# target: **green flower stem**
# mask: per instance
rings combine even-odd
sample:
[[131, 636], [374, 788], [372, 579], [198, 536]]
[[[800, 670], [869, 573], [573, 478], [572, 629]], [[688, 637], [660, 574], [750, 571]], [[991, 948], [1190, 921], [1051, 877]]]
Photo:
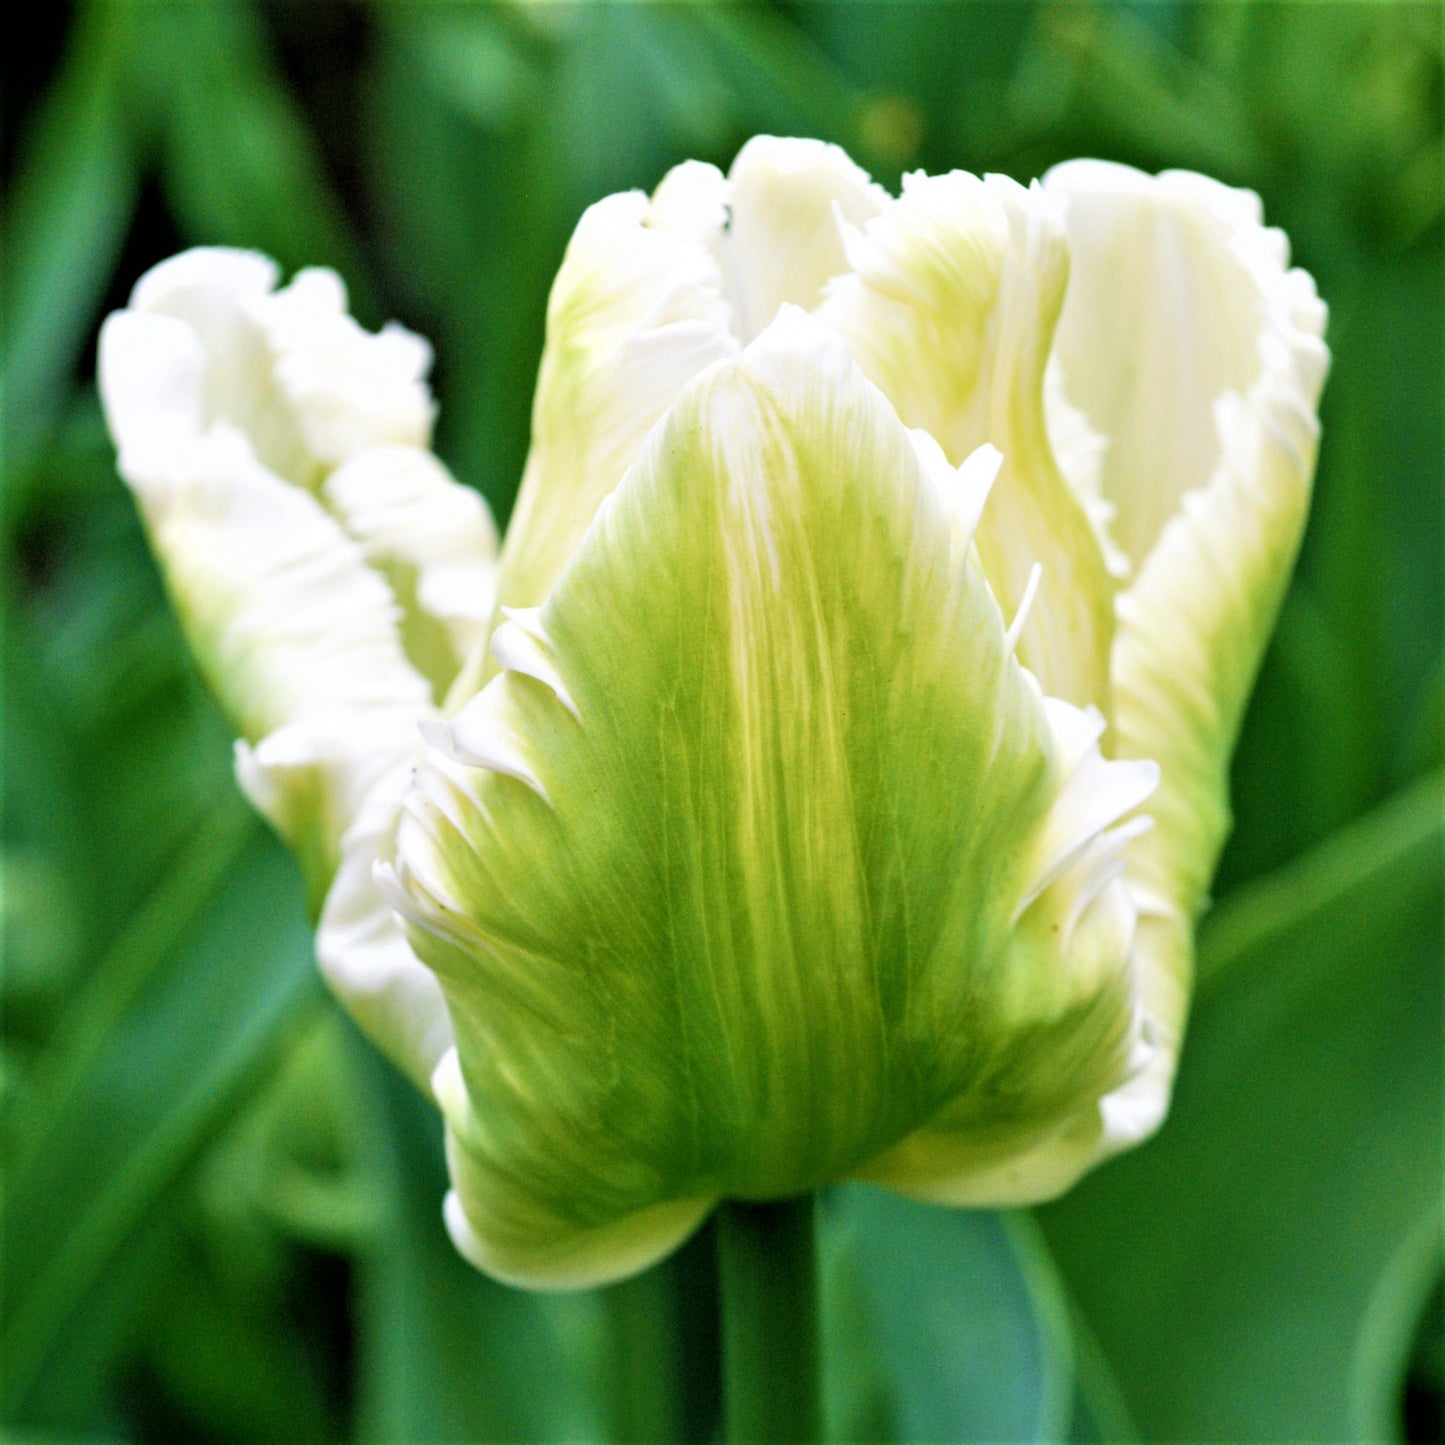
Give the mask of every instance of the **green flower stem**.
[[669, 1261], [639, 1275], [598, 1291], [608, 1326], [603, 1392], [609, 1439], [619, 1442], [664, 1442], [682, 1439], [682, 1404], [675, 1336], [676, 1291]]
[[727, 1202], [719, 1210], [718, 1228], [722, 1305], [723, 1392], [726, 1441], [733, 1442], [806, 1442], [821, 1439], [814, 1196], [764, 1204]]

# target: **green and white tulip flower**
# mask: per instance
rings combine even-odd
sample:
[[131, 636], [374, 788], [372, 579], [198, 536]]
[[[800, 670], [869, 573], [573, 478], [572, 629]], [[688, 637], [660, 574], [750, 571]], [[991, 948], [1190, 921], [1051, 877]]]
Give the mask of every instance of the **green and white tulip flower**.
[[453, 1187], [445, 1217], [461, 1252], [491, 1274], [536, 1287], [586, 1286], [635, 1272], [677, 1246], [721, 1199], [784, 1199], [850, 1177], [944, 1204], [1000, 1207], [1044, 1199], [1156, 1129], [1166, 1110], [1190, 996], [1191, 937], [1228, 824], [1227, 762], [1308, 512], [1326, 312], [1252, 196], [1198, 176], [1074, 161], [1027, 189], [1001, 177], [911, 175], [893, 199], [831, 145], [760, 137], [723, 174], [695, 162], [674, 169], [655, 193], [609, 196], [582, 217], [552, 292], [526, 475], [500, 559], [486, 508], [430, 455], [425, 345], [402, 331], [361, 332], [328, 272], [304, 272], [284, 291], [259, 256], [196, 250], [155, 268], [104, 330], [100, 382], [119, 451], [199, 660], [238, 728], [241, 785], [299, 854], [319, 910], [318, 955], [337, 996], [444, 1110]]

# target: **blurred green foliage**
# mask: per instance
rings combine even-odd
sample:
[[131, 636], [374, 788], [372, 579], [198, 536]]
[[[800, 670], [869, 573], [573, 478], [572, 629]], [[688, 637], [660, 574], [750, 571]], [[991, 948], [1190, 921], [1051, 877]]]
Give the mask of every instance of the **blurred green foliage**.
[[890, 186], [911, 167], [1033, 174], [1074, 154], [1201, 170], [1259, 191], [1332, 308], [1333, 365], [1313, 522], [1237, 757], [1235, 831], [1202, 940], [1200, 997], [1171, 1119], [1156, 1143], [1102, 1170], [1036, 1218], [945, 1213], [847, 1189], [827, 1202], [824, 1259], [828, 1412], [839, 1439], [1439, 1439], [1445, 1356], [1441, 1287], [1442, 729], [1442, 18], [1437, 4], [406, 4], [115, 3], [40, 8], [4, 51], [3, 311], [4, 1009], [0, 1059], [5, 1200], [0, 1349], [4, 1420], [24, 1437], [210, 1440], [711, 1439], [718, 1409], [716, 1289], [707, 1233], [642, 1280], [587, 1296], [529, 1297], [476, 1276], [444, 1240], [438, 1121], [351, 1031], [316, 983], [295, 871], [234, 791], [227, 734], [192, 671], [113, 461], [92, 385], [95, 328], [147, 266], [189, 243], [258, 246], [292, 268], [334, 264], [368, 325], [394, 315], [435, 341], [440, 453], [506, 517], [521, 469], [546, 290], [579, 211], [608, 190], [647, 186], [689, 154], [724, 164], [758, 130], [839, 140]]

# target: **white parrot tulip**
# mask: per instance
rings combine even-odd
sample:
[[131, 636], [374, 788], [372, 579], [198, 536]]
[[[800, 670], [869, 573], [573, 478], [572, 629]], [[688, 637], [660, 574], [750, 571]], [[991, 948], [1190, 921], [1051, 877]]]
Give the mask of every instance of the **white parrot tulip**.
[[609, 196], [583, 215], [553, 290], [524, 483], [496, 572], [487, 513], [429, 454], [424, 345], [403, 332], [361, 333], [327, 273], [304, 272], [283, 292], [261, 257], [196, 251], [156, 268], [103, 336], [101, 382], [114, 435], [198, 657], [241, 733], [241, 783], [300, 854], [322, 908], [318, 953], [342, 1001], [444, 1110], [453, 1187], [445, 1213], [458, 1248], [487, 1272], [535, 1287], [578, 1287], [634, 1272], [676, 1246], [721, 1198], [778, 1199], [851, 1177], [950, 1205], [1015, 1205], [1052, 1197], [1098, 1161], [1147, 1137], [1165, 1116], [1188, 1008], [1194, 929], [1228, 825], [1228, 759], [1306, 518], [1325, 364], [1324, 308], [1251, 196], [1198, 176], [1073, 161], [1027, 189], [1001, 177], [911, 175], [893, 199], [832, 145], [759, 137], [724, 174], [693, 162], [671, 171], [654, 195]]

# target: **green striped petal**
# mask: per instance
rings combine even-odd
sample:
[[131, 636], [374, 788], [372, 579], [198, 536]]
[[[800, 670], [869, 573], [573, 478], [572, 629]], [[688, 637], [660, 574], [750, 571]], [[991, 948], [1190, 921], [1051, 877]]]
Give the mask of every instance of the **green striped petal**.
[[[390, 889], [418, 953], [438, 972], [457, 1031], [457, 1049], [438, 1070], [456, 1193], [448, 1218], [468, 1257], [498, 1276], [536, 1286], [575, 1286], [628, 1274], [673, 1247], [718, 1198], [792, 1195], [870, 1166], [916, 1192], [1049, 1139], [1138, 1068], [1141, 1039], [1132, 957], [1133, 907], [1117, 876], [1125, 837], [1114, 827], [1153, 787], [1152, 764], [1106, 762], [1098, 752], [1102, 718], [1045, 696], [1020, 664], [970, 539], [999, 459], [987, 450], [955, 471], [930, 439], [909, 432], [836, 341], [791, 308], [738, 361], [715, 366], [685, 388], [540, 608], [512, 612], [494, 640], [503, 671], [433, 739], [439, 747], [407, 801]], [[896, 1148], [931, 1123], [973, 1149], [909, 1167]]]
[[1029, 594], [1034, 566], [1042, 568], [1042, 582], [1019, 654], [1050, 693], [1108, 710], [1108, 653], [1112, 638], [1115, 583], [1088, 499], [1066, 483], [1055, 460], [1045, 410], [1045, 378], [1053, 331], [1063, 299], [1069, 260], [1057, 206], [1035, 188], [1028, 191], [1006, 178], [955, 173], [931, 177], [919, 173], [905, 177], [902, 195], [848, 241], [850, 272], [830, 283], [817, 317], [845, 339], [865, 373], [888, 395], [906, 424], [928, 430], [955, 465], [985, 441], [1002, 451], [1005, 463], [979, 532], [978, 547], [1000, 601], [1011, 614]]
[[1051, 171], [1044, 185], [1062, 201], [1074, 262], [1055, 352], [1064, 394], [1103, 440], [1100, 484], [1116, 511], [1116, 535], [1129, 552], [1136, 576], [1119, 600], [1119, 627], [1112, 655], [1115, 748], [1120, 757], [1150, 757], [1161, 763], [1161, 786], [1149, 805], [1158, 825], [1129, 852], [1128, 879], [1140, 903], [1141, 986], [1155, 1024], [1159, 1048], [1153, 1065], [1128, 1091], [1112, 1148], [1128, 1144], [1158, 1125], [1167, 1103], [1192, 981], [1194, 932], [1229, 825], [1228, 770], [1237, 732], [1290, 575], [1307, 514], [1318, 435], [1316, 407], [1329, 356], [1322, 340], [1326, 315], [1308, 275], [1290, 268], [1284, 235], [1262, 225], [1258, 198], [1197, 175], [1169, 173], [1156, 177], [1100, 162], [1073, 162]]

